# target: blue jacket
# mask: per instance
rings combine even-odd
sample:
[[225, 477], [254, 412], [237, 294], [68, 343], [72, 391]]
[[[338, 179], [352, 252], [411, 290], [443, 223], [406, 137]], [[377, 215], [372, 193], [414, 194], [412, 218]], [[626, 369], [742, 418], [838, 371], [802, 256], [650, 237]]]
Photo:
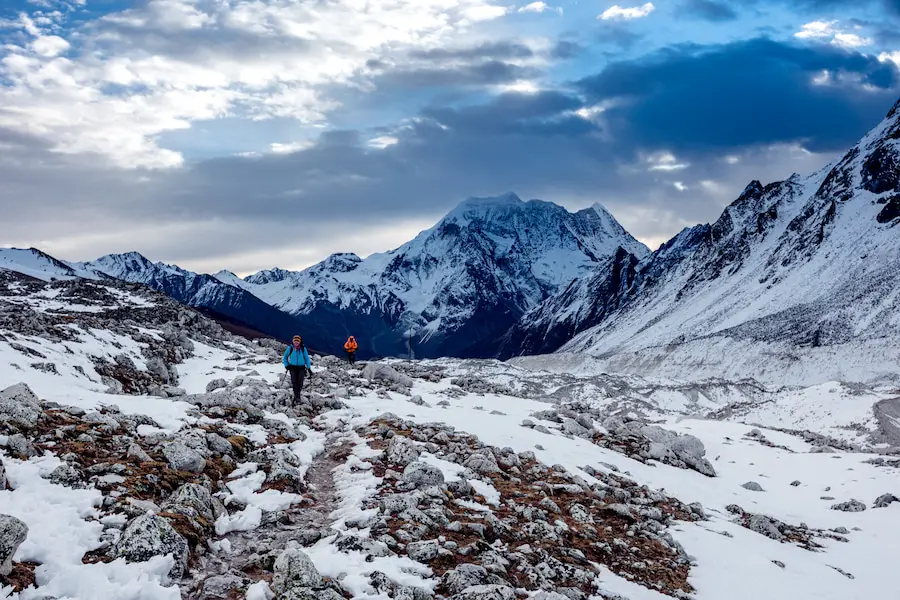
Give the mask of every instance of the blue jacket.
[[293, 345], [289, 345], [283, 353], [283, 358], [282, 362], [284, 367], [293, 366], [304, 366], [307, 368], [311, 368], [311, 363], [308, 351], [304, 346], [297, 350], [294, 349]]

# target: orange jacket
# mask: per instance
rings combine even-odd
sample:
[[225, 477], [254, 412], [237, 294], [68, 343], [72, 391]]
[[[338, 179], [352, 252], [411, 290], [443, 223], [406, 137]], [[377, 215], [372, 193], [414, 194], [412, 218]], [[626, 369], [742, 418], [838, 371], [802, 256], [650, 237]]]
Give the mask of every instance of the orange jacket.
[[344, 346], [345, 350], [349, 352], [355, 352], [358, 348], [358, 344], [355, 339], [352, 335], [347, 341]]

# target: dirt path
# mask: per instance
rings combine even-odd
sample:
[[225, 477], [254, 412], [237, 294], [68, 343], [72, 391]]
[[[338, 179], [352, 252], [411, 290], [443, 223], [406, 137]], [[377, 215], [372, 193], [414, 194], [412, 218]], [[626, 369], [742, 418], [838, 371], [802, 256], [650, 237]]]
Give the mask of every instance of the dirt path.
[[[341, 430], [334, 430], [328, 434], [325, 451], [315, 457], [306, 474], [304, 488], [301, 492], [303, 500], [284, 511], [264, 513], [262, 526], [251, 531], [236, 531], [215, 539], [221, 549], [216, 552], [208, 551], [199, 556], [191, 568], [193, 578], [182, 582], [182, 597], [191, 600], [205, 600], [215, 598], [244, 598], [243, 593], [235, 592], [234, 588], [261, 580], [271, 581], [271, 563], [291, 540], [308, 547], [330, 533], [329, 527], [333, 521], [331, 516], [339, 504], [334, 478], [334, 469], [345, 462], [352, 448]], [[215, 593], [220, 583], [231, 589], [231, 595], [220, 596]], [[225, 549], [220, 545], [224, 539]]]

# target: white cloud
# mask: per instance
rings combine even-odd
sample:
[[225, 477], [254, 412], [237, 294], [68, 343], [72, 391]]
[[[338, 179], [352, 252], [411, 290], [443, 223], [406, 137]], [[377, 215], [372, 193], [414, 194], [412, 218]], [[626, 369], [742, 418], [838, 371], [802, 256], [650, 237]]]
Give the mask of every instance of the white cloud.
[[687, 163], [680, 163], [677, 159], [671, 152], [664, 151], [645, 156], [644, 159], [650, 165], [648, 170], [655, 171], [677, 171], [685, 169], [691, 166]]
[[31, 47], [34, 52], [39, 55], [48, 58], [57, 56], [67, 51], [70, 47], [69, 42], [62, 38], [54, 35], [48, 36], [39, 36], [32, 42]]
[[540, 87], [535, 81], [520, 80], [507, 84], [497, 86], [501, 93], [535, 94], [541, 91]]
[[384, 149], [388, 147], [396, 144], [399, 142], [398, 138], [391, 136], [378, 136], [368, 141], [368, 146], [373, 148], [380, 149]]
[[673, 183], [674, 188], [680, 192], [681, 192], [685, 191], [689, 189], [684, 183], [679, 181], [675, 181]]
[[288, 154], [300, 151], [311, 147], [312, 142], [308, 140], [286, 143], [274, 143], [270, 144], [270, 151], [275, 154]]
[[641, 6], [629, 8], [623, 8], [618, 5], [614, 5], [606, 10], [597, 17], [601, 20], [630, 20], [648, 17], [655, 9], [653, 2], [648, 2]]
[[541, 1], [537, 1], [518, 8], [517, 12], [522, 13], [541, 13], [549, 11], [554, 11], [560, 14], [563, 14], [563, 7], [552, 7]]
[[891, 53], [885, 52], [881, 53], [878, 58], [880, 62], [893, 62], [900, 69], [900, 51], [895, 51]]
[[[842, 27], [840, 27], [837, 20], [827, 21], [818, 20], [803, 25], [800, 31], [793, 35], [799, 39], [805, 39], [828, 40], [831, 44], [848, 49], [863, 47], [871, 45], [873, 41], [858, 34], [845, 31]], [[860, 30], [859, 25], [854, 28]]]
[[[404, 0], [360, 4], [354, 0], [336, 0], [316, 4], [270, 0], [238, 0], [207, 2], [188, 0], [147, 0], [138, 7], [105, 16], [65, 35], [57, 25], [24, 15], [4, 25], [21, 30], [30, 38], [25, 45], [0, 48], [0, 126], [41, 138], [59, 152], [101, 154], [120, 167], [172, 168], [184, 163], [180, 154], [161, 146], [159, 135], [190, 128], [195, 121], [231, 117], [262, 119], [285, 117], [319, 125], [339, 104], [330, 97], [335, 86], [352, 86], [362, 91], [367, 89], [367, 62], [402, 57], [411, 50], [439, 48], [468, 34], [478, 23], [502, 17], [511, 9], [495, 0]], [[77, 52], [68, 53], [70, 43], [77, 44]]]

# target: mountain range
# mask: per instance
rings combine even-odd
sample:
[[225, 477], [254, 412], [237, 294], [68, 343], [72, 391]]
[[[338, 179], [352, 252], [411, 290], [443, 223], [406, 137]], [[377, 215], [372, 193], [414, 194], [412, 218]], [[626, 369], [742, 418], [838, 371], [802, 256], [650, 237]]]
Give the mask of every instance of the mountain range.
[[[311, 347], [336, 354], [348, 334], [358, 336], [361, 356], [472, 357], [510, 357], [559, 351], [598, 358], [602, 365], [629, 371], [675, 368], [686, 362], [736, 366], [750, 347], [758, 359], [775, 348], [782, 356], [799, 348], [886, 347], [900, 330], [900, 123], [900, 101], [882, 121], [840, 159], [809, 176], [796, 175], [768, 185], [753, 180], [715, 222], [686, 229], [653, 252], [635, 239], [600, 204], [574, 213], [547, 201], [523, 201], [513, 194], [465, 200], [439, 222], [396, 250], [363, 258], [353, 254], [336, 254], [301, 272], [274, 268], [242, 278], [226, 271], [207, 276], [149, 260], [136, 253], [111, 255], [86, 263], [64, 262], [36, 250], [0, 250], [0, 267], [40, 277], [112, 278], [147, 284], [234, 327], [283, 339], [300, 330]], [[889, 351], [881, 360], [895, 360]]]

